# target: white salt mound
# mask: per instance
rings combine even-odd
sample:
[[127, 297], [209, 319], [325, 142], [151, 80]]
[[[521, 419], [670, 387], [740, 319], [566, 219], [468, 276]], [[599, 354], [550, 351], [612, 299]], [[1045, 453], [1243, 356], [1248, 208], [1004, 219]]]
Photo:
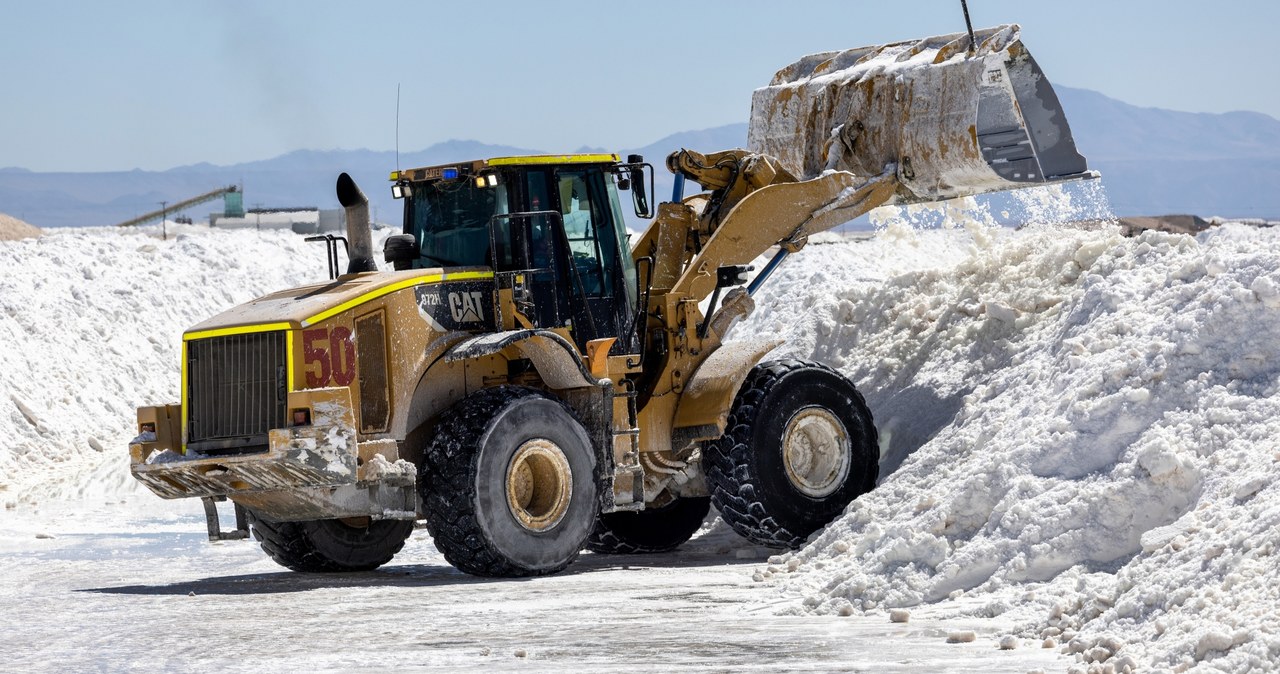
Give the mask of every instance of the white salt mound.
[[11, 241], [32, 238], [36, 238], [42, 235], [42, 230], [19, 219], [0, 212], [0, 241]]
[[324, 248], [291, 233], [246, 231], [229, 232], [169, 224], [169, 240], [161, 241], [159, 228], [57, 228], [36, 239], [0, 242], [0, 267], [13, 272], [0, 275], [0, 386], [0, 503], [86, 496], [115, 496], [137, 489], [127, 470], [127, 443], [136, 433], [136, 406], [178, 401], [181, 334], [184, 329], [226, 308], [270, 291], [327, 278]]
[[877, 419], [882, 441], [881, 485], [785, 561], [801, 564], [772, 581], [797, 598], [796, 610], [835, 613], [848, 606], [880, 609], [928, 604], [957, 616], [1000, 617], [1015, 624], [1018, 637], [1065, 644], [1082, 662], [1212, 671], [1271, 671], [1280, 666], [1280, 247], [1280, 232], [1227, 225], [1197, 238], [1151, 232], [1130, 240], [1115, 232], [1036, 228], [1016, 232], [906, 231], [889, 226], [871, 243], [810, 247], [781, 268], [756, 311], [734, 334], [781, 333], [790, 337], [789, 354], [835, 364], [858, 383]]

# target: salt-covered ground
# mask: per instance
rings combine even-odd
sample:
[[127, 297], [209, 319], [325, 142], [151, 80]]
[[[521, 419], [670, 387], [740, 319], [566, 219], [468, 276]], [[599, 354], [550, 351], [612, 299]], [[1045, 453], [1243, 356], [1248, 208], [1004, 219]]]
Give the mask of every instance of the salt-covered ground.
[[[37, 240], [0, 243], [0, 340], [0, 384], [10, 405], [0, 421], [0, 592], [0, 636], [20, 669], [249, 669], [256, 664], [334, 671], [368, 661], [376, 669], [627, 667], [913, 671], [1123, 671], [1270, 671], [1279, 665], [1275, 482], [1280, 451], [1274, 351], [1280, 331], [1280, 254], [1272, 231], [1229, 226], [1197, 239], [1156, 233], [1125, 240], [1113, 232], [1033, 227], [1013, 233], [970, 220], [965, 228], [923, 232], [893, 221], [862, 244], [821, 237], [784, 264], [734, 338], [764, 332], [789, 337], [787, 352], [828, 362], [855, 378], [876, 415], [883, 442], [882, 484], [801, 551], [764, 561], [768, 553], [715, 532], [679, 555], [615, 561], [586, 554], [570, 574], [532, 581], [482, 582], [452, 573], [420, 530], [393, 564], [374, 574], [322, 578], [284, 572], [248, 543], [206, 544], [197, 504], [162, 502], [130, 484], [124, 457], [135, 405], [176, 399], [180, 330], [227, 306], [263, 292], [325, 277], [323, 248], [287, 233], [188, 229], [167, 243], [145, 231], [57, 230]], [[909, 611], [909, 623], [890, 623], [893, 608]], [[349, 653], [332, 645], [359, 638]]]
[[[584, 555], [568, 571], [550, 578], [493, 580], [469, 577], [449, 567], [423, 530], [416, 531], [395, 561], [374, 572], [358, 574], [298, 574], [276, 566], [252, 542], [207, 543], [198, 504], [164, 502], [140, 493], [124, 502], [52, 502], [0, 515], [0, 637], [5, 659], [0, 670], [17, 672], [142, 671], [220, 672], [501, 671], [684, 672], [868, 671], [925, 674], [952, 671], [1020, 673], [1039, 668], [1059, 670], [1067, 663], [1059, 654], [1041, 649], [998, 651], [989, 642], [1003, 627], [985, 619], [930, 620], [925, 614], [907, 624], [893, 624], [882, 616], [778, 615], [779, 597], [751, 582], [751, 572], [770, 552], [747, 545], [733, 533], [711, 531], [676, 554], [625, 557]], [[947, 643], [949, 633], [968, 630], [979, 636], [973, 643]]]

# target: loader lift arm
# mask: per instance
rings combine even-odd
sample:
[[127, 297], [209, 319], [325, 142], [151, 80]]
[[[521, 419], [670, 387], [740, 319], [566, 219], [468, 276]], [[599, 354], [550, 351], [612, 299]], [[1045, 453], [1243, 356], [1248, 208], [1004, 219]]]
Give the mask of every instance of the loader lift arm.
[[[724, 378], [714, 395], [684, 397], [685, 387], [719, 346], [732, 323], [754, 309], [749, 293], [738, 288], [729, 292], [717, 308], [721, 290], [741, 283], [746, 265], [776, 245], [780, 252], [752, 284], [753, 292], [784, 256], [803, 247], [811, 234], [830, 229], [892, 200], [899, 183], [895, 166], [889, 165], [881, 174], [866, 180], [846, 171], [830, 172], [810, 180], [798, 180], [772, 157], [737, 149], [706, 155], [684, 149], [667, 158], [668, 169], [713, 190], [677, 203], [660, 203], [657, 218], [633, 248], [633, 257], [654, 259], [650, 277], [641, 338], [645, 368], [635, 382], [639, 399], [642, 452], [681, 450], [695, 440], [717, 437], [724, 429], [728, 406], [741, 377]], [[739, 351], [742, 359], [720, 365], [744, 375], [777, 342]], [[715, 294], [705, 317], [700, 303]]]
[[[982, 30], [808, 56], [783, 69], [753, 95], [749, 148], [702, 154], [684, 149], [667, 157], [666, 166], [681, 179], [696, 181], [710, 192], [659, 205], [656, 218], [632, 250], [633, 259], [654, 259], [640, 338], [646, 369], [635, 381], [641, 407], [642, 451], [663, 451], [665, 442], [713, 438], [724, 432], [726, 395], [732, 395], [732, 382], [712, 396], [696, 395], [681, 403], [687, 384], [715, 374], [699, 372], [735, 320], [753, 310], [752, 295], [786, 256], [804, 247], [810, 235], [836, 227], [879, 206], [933, 201], [1098, 176], [1077, 152], [1059, 100], [1020, 39], [1019, 27], [1011, 24]], [[702, 301], [734, 284], [740, 268], [777, 245], [779, 251], [745, 291], [737, 289], [712, 303], [704, 319]], [[756, 361], [747, 359], [713, 369], [749, 369]]]

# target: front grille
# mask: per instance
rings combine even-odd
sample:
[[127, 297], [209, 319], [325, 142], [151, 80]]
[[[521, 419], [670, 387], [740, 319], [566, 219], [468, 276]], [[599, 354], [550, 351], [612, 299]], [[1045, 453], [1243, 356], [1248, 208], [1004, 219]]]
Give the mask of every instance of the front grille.
[[189, 341], [187, 345], [187, 396], [188, 410], [187, 445], [189, 449], [206, 454], [251, 452], [266, 449], [268, 429], [286, 427], [287, 380], [286, 332], [274, 331], [216, 337]]

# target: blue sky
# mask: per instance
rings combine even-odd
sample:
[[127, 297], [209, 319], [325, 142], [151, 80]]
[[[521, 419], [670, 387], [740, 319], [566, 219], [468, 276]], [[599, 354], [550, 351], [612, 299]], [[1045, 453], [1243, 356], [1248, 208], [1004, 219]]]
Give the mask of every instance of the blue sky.
[[[898, 1], [572, 2], [567, 0], [379, 3], [191, 1], [6, 3], [0, 30], [0, 164], [43, 171], [158, 170], [205, 161], [221, 165], [263, 159], [297, 149], [394, 148], [396, 85], [401, 85], [401, 150], [418, 150], [440, 141], [463, 138], [549, 151], [641, 146], [671, 133], [747, 121], [751, 90], [767, 83], [773, 72], [804, 54], [964, 30], [959, 0]], [[1254, 110], [1280, 117], [1280, 72], [1273, 46], [1280, 4], [1272, 1], [1076, 0], [1060, 2], [970, 0], [975, 27], [1011, 22], [1022, 23], [1024, 41], [1055, 84], [1089, 88], [1133, 104], [1200, 112]]]

